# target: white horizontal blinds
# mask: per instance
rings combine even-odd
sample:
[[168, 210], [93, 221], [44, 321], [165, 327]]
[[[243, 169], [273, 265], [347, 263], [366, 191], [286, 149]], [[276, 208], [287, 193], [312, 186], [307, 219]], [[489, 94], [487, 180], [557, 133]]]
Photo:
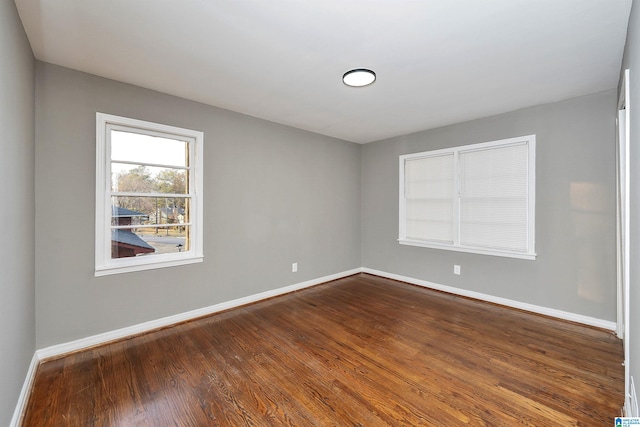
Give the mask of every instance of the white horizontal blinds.
[[501, 249], [526, 253], [528, 249], [528, 176], [528, 146], [525, 142], [467, 151], [461, 151], [459, 155], [460, 185], [459, 201], [460, 205], [460, 245]]
[[405, 164], [405, 211], [406, 215], [405, 232], [406, 238], [452, 243], [454, 236], [454, 230], [453, 213], [455, 198], [454, 169], [454, 153], [443, 154], [413, 159], [406, 159]]

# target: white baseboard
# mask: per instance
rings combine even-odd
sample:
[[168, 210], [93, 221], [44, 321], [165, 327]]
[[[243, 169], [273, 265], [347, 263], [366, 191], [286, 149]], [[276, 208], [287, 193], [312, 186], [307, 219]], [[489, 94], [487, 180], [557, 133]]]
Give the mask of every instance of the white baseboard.
[[[36, 350], [30, 365], [10, 426], [18, 427], [25, 409], [37, 367], [40, 361], [64, 355], [68, 353], [92, 347], [193, 319], [299, 290], [352, 275], [362, 272], [450, 293], [545, 315], [614, 331], [617, 323], [581, 315], [493, 296], [476, 292], [438, 284], [414, 278], [362, 267], [275, 289], [202, 308], [154, 320], [64, 343]], [[627, 408], [634, 407], [628, 398]], [[635, 407], [637, 411], [637, 401]]]
[[194, 310], [154, 320], [111, 331], [64, 343], [37, 350], [36, 354], [39, 360], [44, 360], [109, 342], [146, 332], [215, 313], [288, 293], [359, 273], [362, 269], [359, 268], [342, 272], [268, 291]]
[[423, 280], [372, 269], [368, 268], [362, 268], [362, 272], [409, 283], [428, 288], [497, 304], [544, 315], [583, 324], [608, 330], [615, 331], [617, 326], [615, 322], [600, 319], [555, 309], [512, 300], [481, 293], [439, 284]]
[[363, 267], [342, 272], [272, 290], [182, 313], [103, 333], [37, 350], [36, 354], [39, 360], [43, 360], [146, 332], [215, 313], [277, 296], [362, 272], [380, 276], [446, 292], [545, 315], [614, 331], [617, 323], [568, 312], [507, 299], [490, 295], [443, 285], [418, 279]]
[[26, 406], [38, 365], [43, 360], [64, 355], [71, 352], [77, 351], [160, 328], [170, 326], [174, 324], [245, 305], [292, 292], [359, 273], [362, 268], [358, 268], [279, 288], [194, 310], [107, 332], [37, 350], [35, 352], [28, 370], [11, 422], [9, 427], [19, 427]]
[[18, 427], [20, 424], [24, 413], [35, 376], [38, 365], [40, 361], [35, 353], [29, 366], [15, 409], [10, 423], [10, 427]]

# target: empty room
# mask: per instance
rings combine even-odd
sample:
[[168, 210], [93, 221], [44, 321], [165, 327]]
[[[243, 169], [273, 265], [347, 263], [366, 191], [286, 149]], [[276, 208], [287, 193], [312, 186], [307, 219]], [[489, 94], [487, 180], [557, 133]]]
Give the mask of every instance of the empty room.
[[0, 154], [4, 228], [0, 261], [0, 425], [19, 426], [293, 426], [491, 426], [640, 425], [637, 394], [640, 369], [640, 253], [640, 109], [640, 6], [632, 0], [464, 0], [184, 1], [4, 0], [0, 1], [0, 114], [3, 132]]

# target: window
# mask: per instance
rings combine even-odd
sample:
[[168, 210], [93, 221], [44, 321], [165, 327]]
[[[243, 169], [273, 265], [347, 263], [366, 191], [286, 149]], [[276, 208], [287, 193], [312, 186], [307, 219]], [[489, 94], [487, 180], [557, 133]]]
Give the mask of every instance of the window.
[[202, 261], [202, 167], [203, 133], [196, 131], [105, 114], [97, 113], [96, 118], [96, 261], [95, 272], [96, 276], [179, 265]]
[[400, 206], [399, 243], [409, 245], [535, 260], [535, 134], [522, 137], [400, 156]]

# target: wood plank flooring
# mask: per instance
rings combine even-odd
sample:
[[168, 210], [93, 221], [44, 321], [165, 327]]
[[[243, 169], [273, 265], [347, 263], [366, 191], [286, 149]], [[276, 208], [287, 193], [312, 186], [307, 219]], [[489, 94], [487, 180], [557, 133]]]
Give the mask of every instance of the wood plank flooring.
[[365, 274], [359, 274], [319, 286], [42, 363], [38, 369], [22, 426], [418, 426], [610, 426], [623, 404], [622, 343], [609, 332], [492, 305]]

